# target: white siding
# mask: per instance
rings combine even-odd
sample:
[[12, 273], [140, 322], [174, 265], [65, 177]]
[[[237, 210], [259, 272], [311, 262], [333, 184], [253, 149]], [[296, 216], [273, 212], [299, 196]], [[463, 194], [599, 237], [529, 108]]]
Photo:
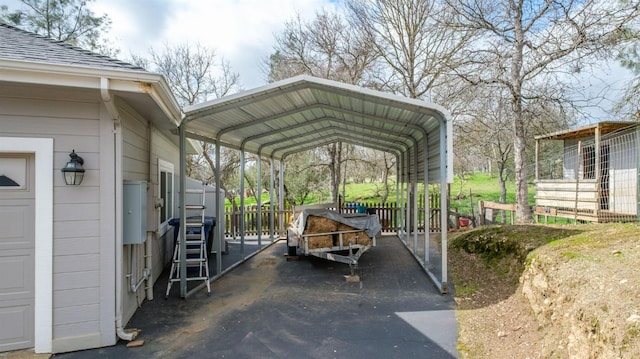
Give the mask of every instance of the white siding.
[[[152, 144], [152, 166], [154, 175], [153, 180], [152, 193], [157, 197], [159, 192], [158, 185], [158, 159], [173, 163], [175, 172], [174, 181], [175, 194], [178, 192], [179, 184], [179, 149], [174, 143], [154, 130]], [[155, 282], [161, 274], [166, 264], [171, 260], [173, 253], [174, 240], [173, 229], [165, 233], [159, 233], [155, 236], [153, 248], [153, 277]], [[158, 213], [153, 213], [153, 219], [148, 222], [150, 228], [157, 228]], [[178, 197], [174, 198], [174, 213], [177, 213], [177, 207]]]
[[[147, 181], [147, 223], [148, 233], [147, 240], [152, 240], [152, 279], [154, 283], [162, 272], [167, 261], [171, 258], [173, 247], [173, 232], [157, 233], [157, 221], [158, 213], [153, 204], [158, 195], [158, 158], [173, 163], [176, 171], [179, 167], [179, 150], [177, 146], [154, 128], [149, 128], [149, 122], [125, 104], [120, 103], [119, 109], [122, 120], [123, 154], [123, 180]], [[123, 314], [123, 322], [127, 323], [133, 315], [142, 301], [146, 299], [145, 286], [141, 286], [136, 293], [131, 293], [129, 279], [125, 277], [131, 273], [136, 282], [142, 278], [145, 264], [144, 256], [145, 244], [125, 245], [123, 249], [123, 281], [124, 285]], [[131, 252], [134, 256], [133, 265], [131, 259]], [[151, 156], [148, 155], [151, 146]], [[175, 183], [176, 189], [179, 183]]]
[[[0, 83], [0, 136], [52, 138], [54, 143], [53, 164], [53, 306], [53, 352], [78, 350], [115, 344], [115, 257], [115, 169], [113, 120], [102, 102], [98, 91], [77, 91], [73, 89]], [[121, 99], [117, 97], [116, 102], [120, 113], [122, 140], [122, 179], [127, 180], [140, 180], [149, 182], [148, 197], [149, 229], [157, 229], [156, 213], [152, 202], [157, 195], [158, 158], [173, 163], [177, 172], [179, 168], [179, 153], [177, 145], [155, 129], [149, 130], [149, 122], [134, 111]], [[123, 290], [123, 323], [128, 321], [145, 298], [144, 284], [135, 295], [129, 292], [129, 281], [124, 277], [132, 270], [128, 246], [123, 246], [122, 270]], [[172, 230], [162, 236], [150, 230], [148, 240], [152, 240], [153, 270], [153, 281], [161, 274], [173, 248], [173, 235]], [[84, 159], [85, 177], [81, 186], [65, 186], [60, 169], [70, 160], [68, 155], [73, 149]], [[144, 246], [139, 244], [133, 262], [136, 278], [141, 278], [144, 267]]]
[[[66, 89], [16, 85], [10, 86], [0, 85], [0, 136], [53, 138], [54, 145], [53, 162], [54, 169], [53, 264], [53, 350], [57, 351], [59, 347], [55, 342], [67, 342], [72, 338], [92, 336], [100, 337], [100, 326], [100, 306], [113, 307], [113, 301], [101, 302], [96, 295], [101, 285], [99, 278], [100, 269], [99, 251], [96, 245], [100, 240], [99, 191], [100, 165], [100, 118], [101, 104], [97, 93], [93, 94]], [[83, 184], [79, 187], [65, 186], [60, 170], [69, 159], [68, 154], [74, 149], [85, 161], [86, 174]], [[71, 345], [65, 344], [65, 348], [82, 349], [94, 346], [95, 342], [76, 340]]]
[[[123, 174], [123, 180], [138, 181], [149, 181], [149, 130], [148, 123], [132, 109], [124, 104], [119, 102], [119, 109], [122, 122], [122, 148], [123, 156], [122, 160]], [[145, 263], [144, 258], [144, 244], [137, 245], [123, 245], [123, 258], [121, 279], [123, 283], [123, 323], [127, 323], [135, 312], [139, 304], [147, 298], [143, 284], [136, 293], [131, 293], [129, 274], [135, 282], [142, 277]], [[153, 210], [149, 200], [149, 189], [147, 195], [147, 211]], [[136, 258], [130, 257], [133, 252]], [[131, 269], [135, 268], [134, 274]]]
[[610, 144], [612, 148], [609, 167], [609, 204], [611, 212], [631, 214], [637, 214], [637, 174], [638, 152], [635, 132], [623, 134], [625, 141], [617, 141], [613, 139], [604, 143]]

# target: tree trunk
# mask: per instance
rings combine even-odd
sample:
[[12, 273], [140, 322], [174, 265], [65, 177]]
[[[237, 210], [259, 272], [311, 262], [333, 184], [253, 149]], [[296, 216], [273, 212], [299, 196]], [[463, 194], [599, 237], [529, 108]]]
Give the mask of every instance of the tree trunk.
[[342, 143], [341, 142], [337, 143], [329, 145], [329, 169], [330, 175], [331, 197], [332, 202], [338, 202], [339, 190], [341, 175], [341, 165]]
[[[506, 179], [504, 175], [506, 163], [502, 162], [498, 162], [498, 176], [500, 191], [500, 195], [499, 202], [504, 204], [506, 201], [507, 190], [506, 187]], [[502, 210], [501, 212], [502, 224], [506, 223], [506, 211]], [[495, 217], [491, 219], [493, 223], [495, 221]]]
[[522, 9], [513, 12], [514, 18], [514, 51], [511, 66], [511, 86], [512, 102], [514, 118], [514, 147], [516, 206], [516, 219], [517, 223], [529, 223], [531, 220], [531, 211], [528, 202], [527, 169], [526, 160], [526, 133], [524, 123], [525, 119], [523, 107], [522, 91], [523, 79], [522, 75], [523, 67], [524, 31], [522, 23]]

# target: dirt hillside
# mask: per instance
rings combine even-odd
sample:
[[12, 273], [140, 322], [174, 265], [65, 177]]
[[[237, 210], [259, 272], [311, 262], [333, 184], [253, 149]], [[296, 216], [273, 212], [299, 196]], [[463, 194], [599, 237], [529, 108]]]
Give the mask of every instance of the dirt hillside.
[[459, 339], [458, 348], [462, 358], [640, 358], [640, 226], [636, 224], [607, 224], [609, 225], [525, 226], [485, 227], [452, 235], [449, 257], [455, 296], [458, 305]]

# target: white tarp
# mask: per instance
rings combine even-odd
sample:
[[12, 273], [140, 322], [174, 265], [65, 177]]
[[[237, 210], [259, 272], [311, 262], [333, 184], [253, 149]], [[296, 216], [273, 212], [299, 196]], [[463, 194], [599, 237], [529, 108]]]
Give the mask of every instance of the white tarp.
[[303, 209], [300, 214], [293, 224], [299, 234], [303, 233], [306, 225], [306, 220], [309, 215], [327, 218], [332, 220], [352, 227], [358, 229], [364, 230], [369, 237], [373, 238], [379, 233], [382, 227], [378, 219], [377, 215], [359, 214], [341, 214], [335, 211], [324, 209]]

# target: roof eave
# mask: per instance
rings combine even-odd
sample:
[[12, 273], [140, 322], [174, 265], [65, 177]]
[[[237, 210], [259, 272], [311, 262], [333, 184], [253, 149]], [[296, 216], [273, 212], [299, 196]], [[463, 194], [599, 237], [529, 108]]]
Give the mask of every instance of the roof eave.
[[576, 138], [594, 135], [596, 129], [600, 128], [605, 133], [607, 133], [619, 129], [636, 124], [635, 122], [617, 121], [604, 121], [571, 129], [558, 131], [547, 134], [534, 136], [534, 140], [559, 140], [572, 138]]
[[109, 90], [127, 93], [147, 93], [177, 127], [183, 116], [181, 110], [166, 81], [162, 75], [143, 71], [113, 69], [76, 65], [68, 65], [5, 59], [0, 59], [0, 77], [2, 81], [35, 84], [92, 89], [97, 91], [101, 90], [101, 78], [108, 78], [110, 83]]

